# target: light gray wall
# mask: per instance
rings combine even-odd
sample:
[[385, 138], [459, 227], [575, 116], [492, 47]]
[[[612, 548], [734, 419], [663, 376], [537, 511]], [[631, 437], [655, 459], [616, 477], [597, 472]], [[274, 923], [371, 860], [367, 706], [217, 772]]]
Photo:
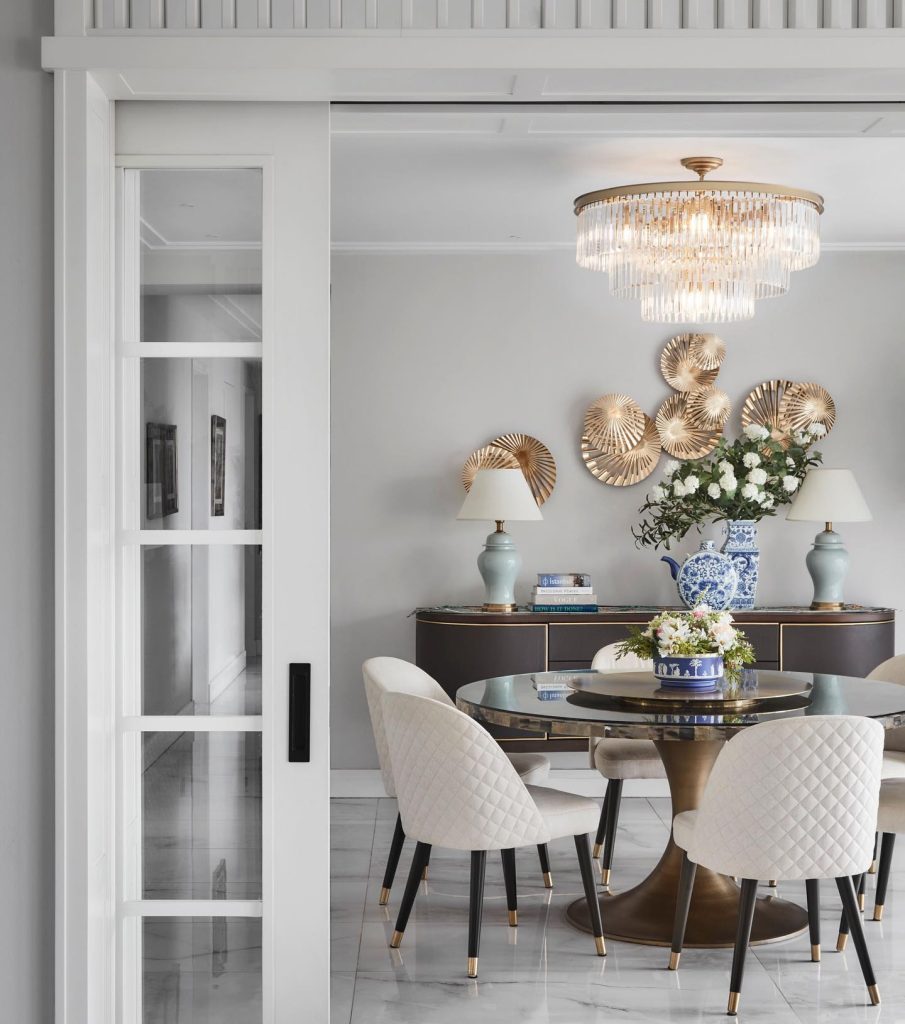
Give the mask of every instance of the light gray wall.
[[4, 0], [0, 7], [0, 187], [0, 306], [2, 310], [2, 372], [0, 376], [0, 533], [0, 649], [3, 653], [2, 708], [0, 719], [0, 974], [3, 1019], [43, 1024], [52, 1020], [53, 994], [53, 448], [52, 79], [40, 71], [39, 38], [52, 30], [52, 0]]
[[[570, 252], [539, 255], [375, 256], [337, 255], [333, 260], [332, 381], [332, 526], [333, 734], [334, 768], [376, 767], [360, 673], [361, 661], [376, 654], [414, 658], [414, 621], [406, 617], [416, 605], [478, 603], [483, 592], [474, 561], [491, 524], [454, 521], [464, 494], [458, 477], [468, 453], [504, 431], [526, 431], [548, 444], [558, 464], [558, 483], [539, 523], [513, 523], [510, 528], [525, 561], [517, 596], [522, 602], [537, 571], [590, 570], [603, 603], [669, 603], [677, 599], [659, 552], [635, 549], [629, 530], [652, 480], [625, 490], [603, 486], [583, 467], [577, 444], [585, 407], [606, 391], [628, 391], [651, 416], [670, 393], [658, 370], [659, 350], [677, 328], [641, 323], [637, 303], [609, 298], [605, 277], [578, 269]], [[905, 254], [825, 254], [815, 269], [794, 275], [788, 296], [759, 303], [755, 320], [719, 330], [729, 349], [718, 382], [734, 401], [733, 434], [742, 399], [757, 382], [774, 377], [819, 381], [836, 397], [838, 424], [822, 446], [826, 465], [854, 468], [876, 521], [841, 527], [853, 558], [846, 596], [854, 602], [905, 605], [905, 566], [900, 541], [905, 492], [901, 438], [905, 424], [905, 324], [902, 313]], [[809, 604], [811, 593], [803, 558], [817, 526], [787, 523], [782, 516], [762, 523], [761, 604]], [[698, 545], [694, 534], [677, 548], [681, 553]]]

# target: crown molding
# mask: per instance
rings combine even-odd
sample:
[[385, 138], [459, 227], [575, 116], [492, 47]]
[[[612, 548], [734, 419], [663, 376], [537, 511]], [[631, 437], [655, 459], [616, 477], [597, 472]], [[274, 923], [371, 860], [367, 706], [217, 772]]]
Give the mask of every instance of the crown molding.
[[[340, 255], [531, 255], [555, 252], [574, 251], [575, 242], [529, 242], [512, 240], [507, 242], [375, 242], [333, 241], [331, 248], [333, 253]], [[823, 252], [905, 252], [905, 239], [894, 242], [864, 241], [842, 242], [823, 242], [821, 248]]]

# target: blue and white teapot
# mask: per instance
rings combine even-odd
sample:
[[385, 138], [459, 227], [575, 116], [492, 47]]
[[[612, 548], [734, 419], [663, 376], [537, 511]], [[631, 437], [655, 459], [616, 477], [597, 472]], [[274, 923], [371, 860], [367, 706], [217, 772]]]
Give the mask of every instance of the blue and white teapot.
[[739, 584], [738, 574], [731, 558], [715, 549], [714, 541], [702, 541], [699, 550], [688, 557], [682, 565], [667, 555], [660, 559], [668, 564], [682, 601], [690, 609], [704, 603], [714, 610], [722, 610], [729, 607]]

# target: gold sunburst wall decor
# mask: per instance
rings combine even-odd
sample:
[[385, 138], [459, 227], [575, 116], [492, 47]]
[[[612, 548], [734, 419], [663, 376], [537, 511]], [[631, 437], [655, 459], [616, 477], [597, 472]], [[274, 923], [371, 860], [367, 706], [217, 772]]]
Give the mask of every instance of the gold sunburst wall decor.
[[687, 397], [687, 413], [692, 423], [696, 426], [705, 429], [722, 429], [727, 421], [731, 411], [731, 403], [728, 395], [723, 391], [715, 387], [709, 387], [690, 393]]
[[708, 429], [695, 423], [688, 411], [688, 395], [680, 393], [670, 397], [661, 405], [656, 417], [656, 427], [660, 442], [664, 450], [674, 457], [685, 460], [702, 458], [714, 449], [722, 432], [720, 427]]
[[836, 418], [836, 412], [834, 400], [827, 390], [818, 384], [810, 382], [794, 384], [786, 390], [781, 400], [779, 411], [781, 422], [791, 431], [805, 431], [816, 425], [822, 426], [827, 434], [832, 429]]
[[[673, 390], [681, 392], [691, 392], [700, 388], [712, 386], [718, 376], [719, 362], [707, 369], [692, 352], [692, 340], [700, 336], [689, 334], [680, 334], [670, 339], [664, 348], [660, 360], [660, 367], [664, 378]], [[711, 354], [709, 361], [714, 360]]]
[[760, 383], [753, 388], [744, 401], [741, 412], [741, 422], [743, 429], [751, 424], [757, 424], [770, 430], [772, 438], [787, 447], [790, 440], [788, 427], [782, 417], [780, 409], [783, 397], [787, 389], [791, 387], [794, 382], [784, 379], [771, 379]]
[[628, 451], [640, 442], [645, 428], [645, 415], [642, 408], [626, 394], [611, 393], [596, 399], [587, 410], [584, 421], [584, 433], [594, 445], [602, 451], [612, 454], [619, 454]]
[[486, 445], [472, 453], [463, 466], [461, 478], [466, 491], [470, 489], [478, 470], [488, 468], [520, 468], [539, 506], [543, 504], [552, 494], [556, 481], [556, 465], [550, 450], [536, 438], [526, 434], [511, 433], [498, 436]]
[[641, 439], [631, 450], [620, 454], [612, 454], [601, 450], [586, 436], [582, 436], [580, 445], [582, 458], [586, 467], [600, 482], [614, 486], [630, 486], [639, 482], [647, 477], [654, 471], [661, 453], [661, 447], [658, 433], [654, 421], [645, 414], [644, 421], [644, 428]]
[[718, 370], [722, 363], [726, 353], [726, 345], [718, 335], [711, 333], [693, 333], [678, 336], [688, 338], [688, 354], [691, 361], [694, 365], [706, 370]]

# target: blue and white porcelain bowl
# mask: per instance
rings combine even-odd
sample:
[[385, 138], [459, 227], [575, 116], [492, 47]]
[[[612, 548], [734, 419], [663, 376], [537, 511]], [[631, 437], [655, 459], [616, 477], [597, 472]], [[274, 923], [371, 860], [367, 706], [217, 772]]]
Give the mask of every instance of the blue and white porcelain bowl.
[[723, 656], [713, 654], [702, 654], [693, 656], [669, 656], [657, 655], [654, 659], [654, 674], [664, 687], [674, 689], [699, 690], [714, 689], [723, 678], [724, 674]]

